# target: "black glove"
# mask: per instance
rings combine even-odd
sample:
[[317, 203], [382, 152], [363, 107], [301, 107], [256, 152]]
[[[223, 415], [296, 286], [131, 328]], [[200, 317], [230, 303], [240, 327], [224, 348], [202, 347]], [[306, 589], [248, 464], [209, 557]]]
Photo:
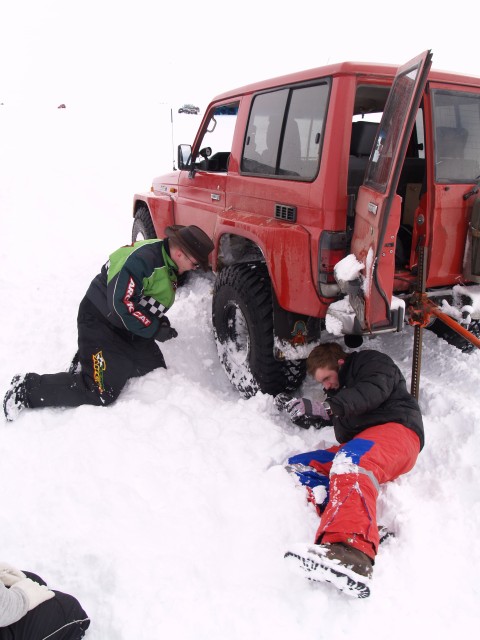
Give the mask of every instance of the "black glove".
[[293, 398], [286, 404], [285, 408], [291, 420], [295, 422], [296, 420], [305, 418], [314, 419], [319, 418], [325, 421], [328, 421], [330, 417], [325, 407], [323, 402], [314, 400], [312, 401], [306, 398]]
[[170, 326], [170, 322], [166, 316], [162, 316], [159, 327], [155, 335], [154, 334], [154, 339], [159, 342], [164, 342], [170, 339], [174, 338], [178, 336], [178, 332], [174, 328]]
[[324, 419], [323, 414], [323, 405], [320, 410], [318, 405], [322, 403], [315, 402], [300, 398], [293, 398], [287, 393], [281, 393], [274, 397], [274, 404], [279, 411], [286, 411], [292, 421], [296, 426], [307, 429], [313, 427], [319, 429], [330, 424], [329, 420]]

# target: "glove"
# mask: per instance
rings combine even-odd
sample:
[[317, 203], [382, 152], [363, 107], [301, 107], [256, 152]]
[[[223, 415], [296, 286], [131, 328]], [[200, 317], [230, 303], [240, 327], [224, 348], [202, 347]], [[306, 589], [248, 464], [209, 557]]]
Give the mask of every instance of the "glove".
[[25, 577], [14, 584], [12, 589], [16, 589], [24, 593], [27, 598], [29, 604], [28, 607], [28, 612], [43, 602], [52, 598], [56, 595], [53, 591], [49, 590], [47, 586], [39, 584], [29, 578]]
[[274, 398], [273, 402], [275, 407], [280, 411], [285, 410], [286, 406], [292, 399], [291, 395], [287, 394], [289, 393], [282, 392], [282, 393], [277, 394]]
[[164, 317], [160, 320], [159, 328], [154, 336], [154, 339], [159, 342], [164, 342], [170, 339], [178, 337], [178, 332], [174, 328], [170, 326], [170, 322], [166, 316], [162, 316]]
[[321, 419], [327, 422], [330, 422], [330, 417], [322, 402], [318, 401], [312, 401], [306, 398], [294, 398], [286, 404], [285, 408], [291, 420], [294, 422], [304, 418], [312, 419]]
[[0, 580], [5, 586], [10, 587], [26, 577], [26, 576], [23, 572], [4, 562], [0, 562]]

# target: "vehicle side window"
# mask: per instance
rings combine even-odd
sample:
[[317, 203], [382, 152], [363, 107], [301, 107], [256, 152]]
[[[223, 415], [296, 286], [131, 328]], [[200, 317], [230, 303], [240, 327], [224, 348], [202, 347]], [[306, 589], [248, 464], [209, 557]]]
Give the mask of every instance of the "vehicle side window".
[[196, 169], [211, 172], [226, 172], [228, 169], [228, 163], [230, 156], [238, 110], [238, 103], [232, 104], [220, 105], [215, 108], [210, 116], [200, 144], [199, 151], [195, 161], [195, 165]]
[[280, 139], [281, 129], [288, 97], [288, 89], [258, 95], [254, 100], [247, 128], [241, 164], [241, 171], [266, 175], [275, 175]]
[[435, 176], [437, 182], [474, 182], [480, 174], [480, 95], [449, 91], [435, 90], [431, 92], [433, 97], [433, 110], [435, 145]]
[[329, 83], [325, 82], [314, 86], [288, 88], [258, 95], [254, 98], [247, 128], [241, 162], [241, 172], [246, 173], [290, 179], [313, 180], [318, 171], [324, 124], [329, 92]]

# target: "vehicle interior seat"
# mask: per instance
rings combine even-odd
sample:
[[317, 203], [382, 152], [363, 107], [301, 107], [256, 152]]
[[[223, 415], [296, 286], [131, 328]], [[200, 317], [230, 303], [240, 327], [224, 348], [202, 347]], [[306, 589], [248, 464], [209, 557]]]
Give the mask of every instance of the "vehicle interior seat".
[[452, 127], [440, 126], [436, 128], [436, 138], [435, 142], [436, 146], [436, 177], [437, 181], [474, 181], [479, 174], [479, 164], [477, 160], [469, 158], [465, 158], [465, 150], [468, 138], [468, 131], [462, 127]]
[[347, 185], [349, 194], [357, 195], [359, 187], [363, 184], [366, 169], [370, 155], [375, 139], [378, 127], [378, 123], [365, 121], [357, 121], [352, 123], [352, 133], [350, 145], [350, 157], [349, 161]]

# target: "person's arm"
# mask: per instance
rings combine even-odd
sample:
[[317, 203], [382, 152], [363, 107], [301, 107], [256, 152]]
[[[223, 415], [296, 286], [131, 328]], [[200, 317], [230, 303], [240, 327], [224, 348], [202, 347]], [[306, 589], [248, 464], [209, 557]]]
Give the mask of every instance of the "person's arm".
[[158, 319], [151, 317], [139, 304], [143, 287], [142, 282], [138, 275], [127, 268], [123, 267], [114, 282], [112, 283], [113, 289], [111, 297], [114, 311], [120, 318], [125, 328], [135, 334], [145, 338], [152, 338], [158, 329], [159, 323]]
[[147, 339], [153, 338], [160, 328], [160, 316], [150, 313], [146, 307], [141, 304], [143, 294], [145, 278], [151, 278], [154, 273], [156, 279], [165, 279], [165, 289], [171, 289], [170, 281], [167, 267], [158, 263], [158, 258], [155, 262], [154, 248], [148, 245], [138, 249], [129, 256], [118, 273], [107, 285], [107, 296], [109, 305], [112, 310], [121, 320], [126, 329], [137, 335]]
[[29, 601], [25, 593], [18, 589], [7, 589], [1, 581], [0, 584], [0, 627], [5, 627], [21, 619], [27, 612], [29, 608]]

